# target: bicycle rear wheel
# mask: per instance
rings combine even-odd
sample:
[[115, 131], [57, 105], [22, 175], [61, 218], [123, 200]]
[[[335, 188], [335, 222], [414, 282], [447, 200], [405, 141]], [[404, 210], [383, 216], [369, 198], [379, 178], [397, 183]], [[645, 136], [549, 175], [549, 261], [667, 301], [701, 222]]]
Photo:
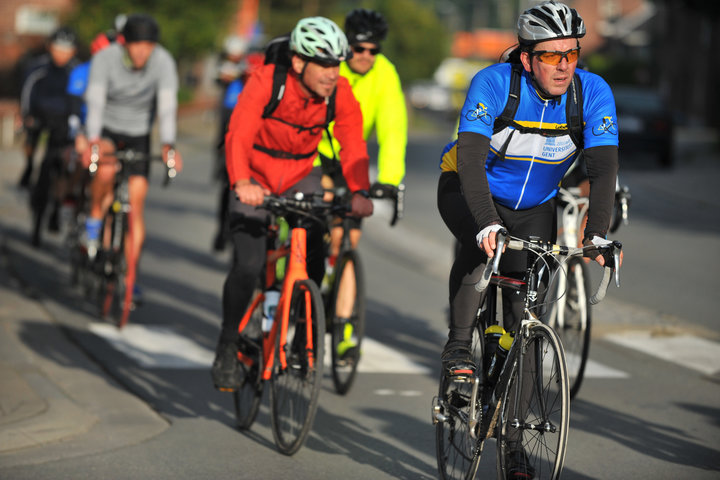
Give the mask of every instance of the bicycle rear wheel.
[[566, 266], [567, 270], [565, 295], [554, 304], [549, 324], [553, 327], [561, 341], [566, 354], [570, 396], [572, 400], [578, 393], [582, 383], [589, 352], [591, 337], [591, 307], [589, 302], [590, 280], [589, 270], [583, 259], [575, 257], [569, 260]]
[[333, 383], [338, 394], [346, 394], [352, 385], [356, 375], [361, 353], [361, 343], [364, 335], [365, 321], [365, 299], [364, 276], [357, 252], [348, 249], [337, 261], [334, 285], [330, 295], [330, 308], [328, 312], [328, 317], [331, 324], [331, 364]]
[[498, 478], [503, 479], [510, 478], [511, 474], [522, 475], [539, 480], [559, 478], [564, 462], [569, 420], [569, 397], [567, 375], [564, 352], [557, 336], [551, 328], [543, 324], [531, 326], [528, 338], [516, 339], [523, 342], [524, 357], [520, 355], [520, 348], [515, 348], [508, 359], [500, 381], [506, 382], [499, 407], [497, 454]]
[[102, 268], [99, 290], [99, 305], [101, 318], [112, 322], [119, 328], [122, 320], [124, 302], [126, 289], [125, 266], [125, 260], [123, 252], [114, 251], [113, 250], [102, 252], [102, 256], [100, 268]]
[[[271, 424], [274, 438], [279, 452], [292, 456], [302, 445], [314, 421], [322, 377], [325, 324], [324, 309], [319, 289], [312, 280], [299, 280], [292, 287], [286, 343], [282, 344], [280, 332], [278, 332], [275, 360], [271, 382]], [[286, 359], [286, 367], [281, 364], [283, 353]]]
[[[480, 391], [473, 397], [473, 383], [452, 381], [443, 371], [440, 381], [439, 394], [434, 406], [433, 418], [436, 428], [436, 453], [439, 476], [444, 480], [460, 480], [468, 478], [473, 478], [478, 466], [480, 457], [474, 453], [481, 445], [475, 435], [479, 430], [481, 406], [480, 400], [482, 396]], [[478, 326], [473, 331], [472, 353], [478, 372], [482, 372], [482, 360], [483, 356], [482, 337], [479, 333], [482, 328]], [[477, 407], [475, 418], [472, 417], [472, 405], [474, 401]]]
[[262, 348], [260, 344], [241, 335], [238, 346], [239, 388], [233, 392], [236, 416], [236, 425], [241, 430], [249, 429], [257, 417], [263, 393], [262, 370]]

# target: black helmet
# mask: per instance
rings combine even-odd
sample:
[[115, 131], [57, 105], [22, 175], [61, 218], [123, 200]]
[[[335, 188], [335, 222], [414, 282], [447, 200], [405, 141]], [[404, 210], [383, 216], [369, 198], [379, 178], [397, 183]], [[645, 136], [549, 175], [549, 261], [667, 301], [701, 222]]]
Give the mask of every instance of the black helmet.
[[130, 14], [127, 18], [122, 30], [122, 33], [126, 43], [129, 43], [142, 41], [157, 42], [159, 39], [159, 27], [154, 18], [146, 14]]
[[350, 44], [362, 42], [366, 42], [378, 44], [385, 39], [388, 30], [388, 26], [384, 17], [378, 12], [366, 9], [358, 8], [350, 12], [346, 17], [344, 29]]
[[61, 27], [51, 34], [47, 43], [59, 46], [69, 48], [76, 48], [77, 44], [77, 37], [75, 33], [71, 28], [67, 27]]

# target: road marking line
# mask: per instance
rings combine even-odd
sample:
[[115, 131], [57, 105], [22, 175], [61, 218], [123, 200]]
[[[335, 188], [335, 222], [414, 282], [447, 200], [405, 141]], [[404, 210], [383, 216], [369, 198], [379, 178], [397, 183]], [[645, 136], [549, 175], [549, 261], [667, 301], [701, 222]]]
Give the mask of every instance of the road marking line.
[[119, 330], [114, 326], [104, 323], [91, 323], [90, 331], [106, 340], [116, 349], [134, 360], [143, 367], [152, 368], [179, 369], [208, 369], [214, 360], [214, 352], [199, 345], [185, 336], [178, 334], [173, 328], [159, 325], [150, 325], [130, 324]]
[[[90, 331], [106, 340], [117, 350], [131, 358], [143, 367], [161, 369], [208, 369], [213, 361], [215, 352], [198, 344], [187, 337], [180, 334], [172, 327], [156, 325], [129, 324], [121, 330], [107, 323], [90, 323]], [[369, 337], [365, 337], [361, 347], [363, 355], [358, 368], [358, 372], [373, 373], [427, 374], [431, 371], [426, 367], [410, 360], [407, 356]], [[326, 335], [324, 364], [330, 366], [330, 336]]]
[[689, 368], [710, 375], [720, 371], [720, 343], [689, 335], [669, 336], [654, 336], [649, 332], [633, 332], [622, 334], [611, 334], [603, 337], [608, 340], [621, 345]]
[[[358, 368], [358, 372], [375, 373], [394, 373], [417, 374], [427, 374], [431, 373], [430, 369], [411, 360], [405, 355], [369, 337], [365, 336], [362, 341], [361, 348], [362, 355]], [[326, 368], [330, 368], [331, 362], [331, 336], [326, 334], [324, 361]]]
[[593, 378], [600, 379], [604, 378], [609, 379], [616, 379], [629, 378], [630, 376], [627, 372], [621, 371], [592, 360], [588, 358], [585, 368], [584, 374], [584, 378]]

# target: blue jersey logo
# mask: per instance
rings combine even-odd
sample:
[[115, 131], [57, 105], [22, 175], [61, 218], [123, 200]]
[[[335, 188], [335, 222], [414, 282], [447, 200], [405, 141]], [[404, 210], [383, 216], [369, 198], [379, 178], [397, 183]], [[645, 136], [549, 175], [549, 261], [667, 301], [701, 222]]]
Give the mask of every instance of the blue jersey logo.
[[465, 118], [469, 121], [474, 121], [479, 119], [488, 126], [492, 123], [491, 117], [489, 114], [485, 105], [479, 102], [474, 110], [470, 110], [466, 113]]
[[603, 135], [607, 132], [613, 135], [618, 135], [618, 129], [617, 125], [610, 116], [604, 116], [601, 125], [593, 127], [592, 131], [594, 135], [599, 136]]

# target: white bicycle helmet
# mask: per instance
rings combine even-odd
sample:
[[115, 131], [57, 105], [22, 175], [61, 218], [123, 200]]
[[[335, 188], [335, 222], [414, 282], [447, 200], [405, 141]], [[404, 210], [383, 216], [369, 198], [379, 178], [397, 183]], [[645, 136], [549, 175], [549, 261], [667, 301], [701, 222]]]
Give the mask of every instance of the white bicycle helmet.
[[518, 19], [518, 34], [519, 42], [523, 45], [529, 45], [548, 40], [567, 38], [580, 38], [584, 36], [586, 31], [584, 22], [575, 9], [571, 8], [564, 4], [552, 0], [526, 10]]
[[348, 42], [344, 33], [334, 22], [324, 17], [310, 17], [299, 20], [290, 37], [290, 49], [294, 52], [309, 59], [331, 64], [338, 64], [348, 58], [349, 54]]

